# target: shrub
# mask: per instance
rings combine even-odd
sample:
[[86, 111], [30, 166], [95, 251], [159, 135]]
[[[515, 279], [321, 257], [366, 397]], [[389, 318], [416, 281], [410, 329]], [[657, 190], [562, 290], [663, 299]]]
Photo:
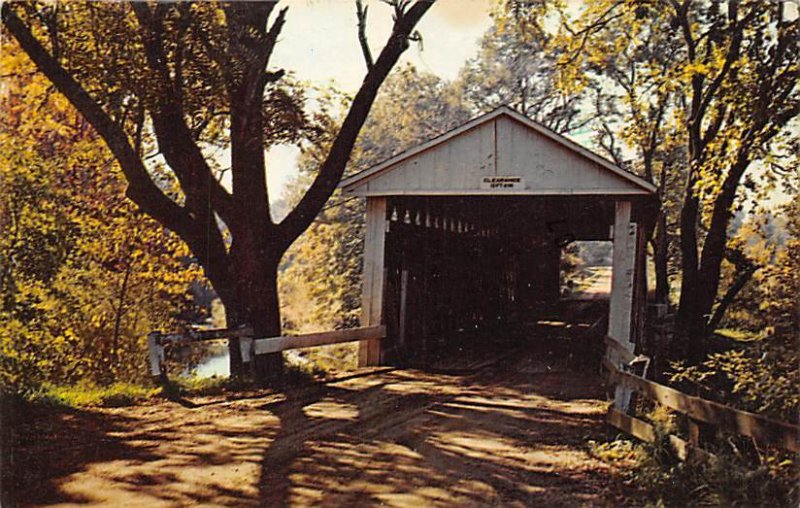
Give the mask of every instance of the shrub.
[[630, 471], [628, 480], [637, 486], [647, 499], [646, 506], [663, 507], [690, 507], [713, 506], [753, 507], [761, 506], [780, 507], [796, 507], [800, 501], [800, 478], [797, 461], [784, 454], [774, 453], [762, 456], [757, 464], [730, 450], [719, 450], [715, 461], [704, 464], [692, 464], [678, 460], [668, 443], [666, 434], [659, 434], [659, 439], [653, 444], [635, 443], [627, 439], [618, 439], [604, 443], [590, 442], [590, 453], [600, 459]]

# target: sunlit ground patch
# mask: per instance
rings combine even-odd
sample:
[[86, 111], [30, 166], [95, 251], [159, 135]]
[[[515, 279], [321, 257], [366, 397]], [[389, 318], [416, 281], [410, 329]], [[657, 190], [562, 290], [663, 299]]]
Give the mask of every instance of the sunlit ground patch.
[[354, 420], [358, 418], [359, 412], [358, 407], [352, 404], [342, 402], [329, 399], [324, 400], [308, 405], [303, 408], [303, 413], [310, 418], [338, 419], [347, 420]]

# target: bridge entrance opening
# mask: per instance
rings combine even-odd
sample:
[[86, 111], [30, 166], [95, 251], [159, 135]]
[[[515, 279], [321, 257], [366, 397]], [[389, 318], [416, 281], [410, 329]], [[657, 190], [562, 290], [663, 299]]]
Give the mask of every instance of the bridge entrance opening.
[[571, 276], [578, 240], [609, 240], [615, 217], [614, 198], [601, 199], [569, 196], [471, 196], [449, 197], [425, 196], [397, 196], [388, 198], [385, 219], [383, 318], [387, 328], [387, 340], [382, 352], [384, 362], [416, 366], [434, 363], [454, 348], [464, 353], [471, 350], [503, 346], [504, 341], [541, 339], [553, 342], [569, 341], [573, 349], [568, 354], [585, 356], [597, 352], [607, 325], [608, 295], [600, 290], [588, 297], [575, 291], [567, 292], [565, 279]]

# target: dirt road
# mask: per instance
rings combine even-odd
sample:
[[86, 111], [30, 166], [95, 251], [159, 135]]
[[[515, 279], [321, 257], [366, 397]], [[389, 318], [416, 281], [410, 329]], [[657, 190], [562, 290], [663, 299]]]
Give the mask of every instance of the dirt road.
[[621, 472], [591, 456], [587, 440], [604, 438], [604, 395], [600, 380], [588, 369], [560, 369], [546, 363], [536, 351], [520, 351], [492, 365], [476, 369], [474, 364], [448, 371], [384, 370], [292, 391], [287, 394], [259, 394], [239, 400], [210, 400], [191, 408], [167, 401], [137, 407], [27, 416], [24, 435], [39, 437], [18, 446], [13, 459], [17, 474], [14, 499], [20, 505], [64, 505], [98, 503], [119, 506], [172, 506], [203, 505], [254, 506], [618, 506], [632, 502], [634, 493], [621, 481]]

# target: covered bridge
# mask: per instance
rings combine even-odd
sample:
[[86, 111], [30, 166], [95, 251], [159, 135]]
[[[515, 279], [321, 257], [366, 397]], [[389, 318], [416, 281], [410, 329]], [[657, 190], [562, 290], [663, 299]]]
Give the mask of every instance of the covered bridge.
[[387, 325], [387, 338], [361, 342], [359, 363], [364, 366], [398, 362], [424, 351], [430, 339], [444, 340], [457, 330], [493, 330], [529, 320], [559, 299], [559, 266], [563, 247], [575, 240], [613, 240], [613, 267], [608, 315], [608, 334], [614, 345], [631, 353], [643, 332], [646, 293], [645, 246], [658, 206], [654, 185], [509, 108], [501, 107], [341, 182], [344, 195], [367, 197], [367, 210], [363, 276], [362, 326]]

